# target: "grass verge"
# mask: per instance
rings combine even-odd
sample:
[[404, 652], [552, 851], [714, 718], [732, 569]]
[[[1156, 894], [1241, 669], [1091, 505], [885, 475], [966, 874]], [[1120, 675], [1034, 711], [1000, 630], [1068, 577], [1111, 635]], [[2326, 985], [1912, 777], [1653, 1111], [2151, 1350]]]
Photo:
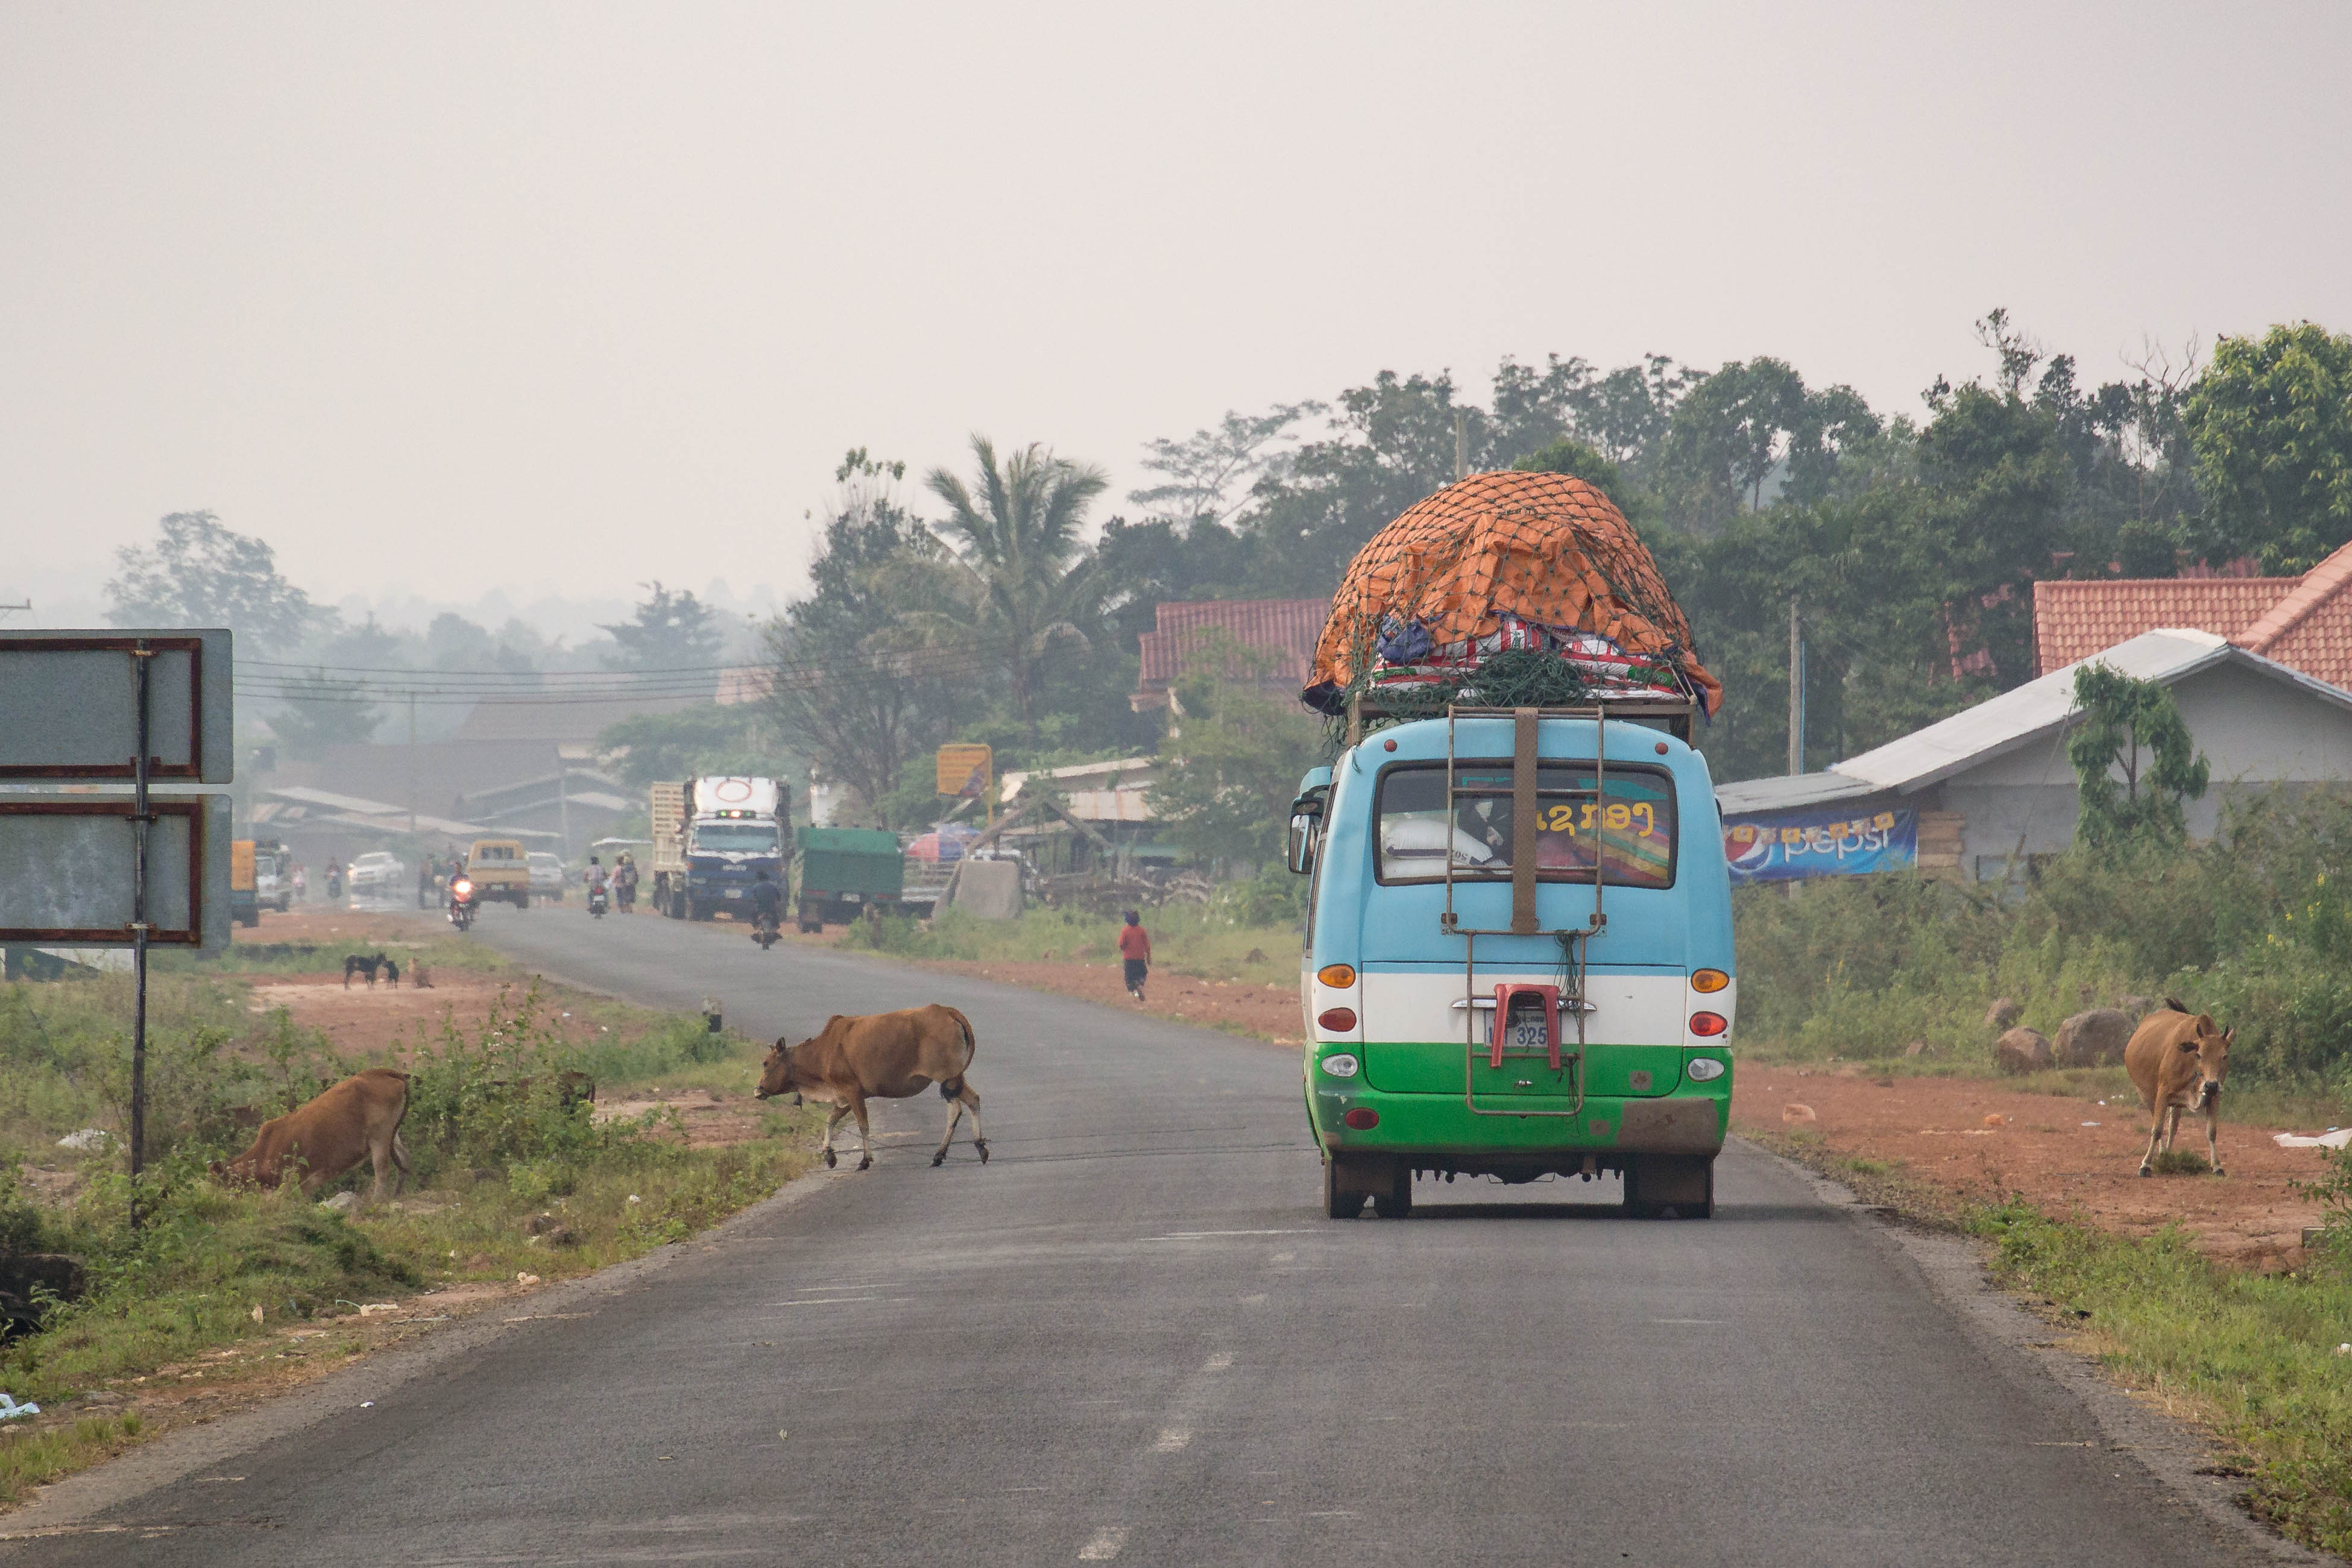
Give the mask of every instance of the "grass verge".
[[2352, 1352], [2337, 1349], [2352, 1343], [2352, 1155], [2338, 1161], [2315, 1190], [2330, 1205], [2329, 1240], [2312, 1249], [2308, 1266], [2291, 1273], [2263, 1274], [2217, 1264], [2195, 1251], [2187, 1234], [2170, 1229], [2148, 1239], [2123, 1238], [2013, 1197], [1999, 1205], [1970, 1204], [1905, 1173], [1900, 1162], [1835, 1154], [1814, 1133], [1743, 1130], [1742, 1136], [1850, 1186], [1864, 1202], [1893, 1208], [1912, 1222], [1975, 1236], [1992, 1244], [1991, 1272], [1997, 1283], [2073, 1336], [2074, 1347], [2096, 1359], [2110, 1376], [2172, 1416], [2207, 1431], [2222, 1450], [2229, 1473], [2245, 1479], [2244, 1505], [2295, 1541], [2352, 1557]]
[[[1013, 920], [988, 920], [951, 909], [928, 924], [903, 918], [851, 925], [841, 945], [918, 959], [987, 961], [1066, 961], [1104, 963], [1117, 961], [1118, 921], [1075, 910], [1032, 910]], [[1151, 937], [1155, 969], [1196, 978], [1273, 985], [1296, 985], [1298, 977], [1301, 936], [1295, 922], [1251, 922], [1248, 909], [1170, 904], [1145, 913], [1144, 926]]]
[[[368, 1184], [366, 1166], [309, 1197], [291, 1179], [277, 1190], [234, 1189], [208, 1176], [205, 1164], [249, 1138], [236, 1116], [359, 1065], [284, 1016], [253, 1021], [236, 975], [159, 976], [164, 1004], [151, 1020], [151, 1061], [162, 1114], [151, 1116], [152, 1163], [137, 1191], [143, 1224], [129, 1225], [133, 1189], [116, 1143], [75, 1157], [68, 1202], [37, 1201], [12, 1158], [0, 1163], [0, 1253], [64, 1252], [83, 1261], [89, 1290], [71, 1303], [36, 1297], [31, 1328], [0, 1349], [0, 1388], [42, 1404], [44, 1415], [0, 1427], [0, 1502], [234, 1403], [293, 1385], [412, 1330], [680, 1240], [771, 1193], [810, 1164], [816, 1113], [741, 1102], [761, 1048], [737, 1035], [709, 1035], [701, 1022], [519, 986], [503, 992], [471, 1028], [451, 1016], [402, 1045], [395, 1062], [412, 1076], [404, 1137], [416, 1175], [398, 1201], [340, 1210], [313, 1199]], [[127, 996], [102, 977], [9, 988], [0, 998], [0, 1148], [54, 1159], [58, 1129], [111, 1121]], [[564, 1073], [590, 1071], [606, 1107], [661, 1086], [714, 1092], [619, 1118], [566, 1100]]]

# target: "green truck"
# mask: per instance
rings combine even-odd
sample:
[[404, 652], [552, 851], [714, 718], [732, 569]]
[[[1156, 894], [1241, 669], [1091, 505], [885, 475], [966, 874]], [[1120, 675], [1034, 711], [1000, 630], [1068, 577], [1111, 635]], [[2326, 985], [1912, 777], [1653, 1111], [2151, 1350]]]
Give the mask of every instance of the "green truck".
[[884, 830], [811, 827], [794, 834], [793, 883], [797, 888], [797, 921], [801, 932], [821, 932], [825, 922], [845, 923], [856, 919], [867, 908], [893, 906], [899, 902], [905, 884], [902, 849], [896, 835]]

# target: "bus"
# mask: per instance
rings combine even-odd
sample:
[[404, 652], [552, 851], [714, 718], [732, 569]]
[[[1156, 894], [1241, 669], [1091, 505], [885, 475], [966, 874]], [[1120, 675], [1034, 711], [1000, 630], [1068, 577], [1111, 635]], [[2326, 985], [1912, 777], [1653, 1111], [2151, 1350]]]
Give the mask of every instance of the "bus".
[[1415, 1180], [1621, 1176], [1625, 1210], [1643, 1217], [1711, 1218], [1714, 1163], [1728, 1126], [1737, 985], [1727, 866], [1706, 762], [1688, 743], [1692, 710], [1685, 705], [1498, 710], [1459, 706], [1373, 732], [1301, 780], [1286, 848], [1291, 871], [1312, 877], [1301, 979], [1306, 1110], [1323, 1158], [1326, 1212], [1333, 1218], [1410, 1214]]

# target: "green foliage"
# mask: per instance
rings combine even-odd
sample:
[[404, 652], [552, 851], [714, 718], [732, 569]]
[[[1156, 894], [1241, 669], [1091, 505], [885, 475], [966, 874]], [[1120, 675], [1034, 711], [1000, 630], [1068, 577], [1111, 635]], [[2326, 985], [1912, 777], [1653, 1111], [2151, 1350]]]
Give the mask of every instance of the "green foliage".
[[2005, 901], [1993, 890], [1903, 875], [1819, 880], [1793, 898], [1776, 887], [1735, 892], [1743, 1034], [1753, 1042], [1802, 1056], [1888, 1057], [1919, 1039], [1940, 1062], [1990, 1071], [1992, 1033], [1981, 1022], [1987, 1005], [2003, 996], [2022, 1006], [2022, 1023], [2052, 1035], [2069, 1015], [2130, 997], [2176, 996], [2235, 1029], [2231, 1081], [2352, 1103], [2352, 800], [2277, 795], [2236, 804], [2212, 843], [2143, 838], [2112, 850], [2074, 849]]
[[118, 551], [119, 574], [107, 584], [110, 620], [118, 626], [230, 627], [253, 646], [274, 650], [295, 645], [315, 613], [307, 596], [276, 570], [273, 549], [260, 538], [234, 533], [209, 511], [170, 513], [160, 521], [161, 538], [152, 547], [124, 547]]
[[2222, 338], [2216, 345], [2212, 363], [2188, 400], [2186, 413], [2201, 482], [2211, 501], [2212, 537], [2221, 552], [2252, 554], [2271, 573], [2299, 574], [2352, 538], [2352, 335], [2332, 334], [2313, 323], [2273, 326], [2263, 338]]
[[264, 719], [289, 758], [307, 760], [319, 758], [328, 747], [367, 742], [382, 721], [382, 712], [368, 702], [364, 682], [332, 678], [320, 668], [308, 675], [290, 677], [281, 684], [287, 705]]
[[1087, 511], [1108, 483], [1100, 469], [1058, 457], [1034, 443], [1000, 462], [992, 441], [973, 436], [974, 486], [944, 467], [931, 469], [925, 485], [950, 509], [938, 532], [954, 548], [933, 564], [948, 587], [946, 606], [933, 617], [962, 636], [973, 653], [1005, 674], [1013, 713], [1034, 737], [1048, 669], [1055, 657], [1080, 657], [1091, 651], [1108, 587], [1082, 538]]
[[[2074, 695], [2082, 712], [2081, 724], [2067, 742], [2068, 758], [2077, 775], [2080, 793], [2077, 841], [2088, 848], [2108, 851], [2145, 835], [2177, 841], [2186, 836], [2183, 800], [2202, 798], [2210, 775], [2207, 760], [2196, 752], [2170, 690], [2158, 682], [2132, 679], [2102, 664], [2090, 663], [2076, 669]], [[2150, 755], [2143, 774], [2141, 753]]]
[[606, 756], [625, 751], [612, 766], [622, 781], [636, 789], [700, 774], [736, 774], [792, 779], [803, 772], [774, 741], [761, 706], [746, 704], [723, 706], [714, 703], [666, 713], [639, 714], [609, 726], [597, 737], [596, 748]]
[[[1159, 777], [1149, 793], [1161, 838], [1205, 860], [1220, 858], [1258, 862], [1278, 859], [1298, 778], [1323, 755], [1324, 726], [1292, 699], [1270, 695], [1254, 681], [1195, 675], [1179, 682], [1176, 690], [1183, 713], [1162, 743]], [[1248, 662], [1235, 652], [1225, 661], [1246, 671]]]
[[699, 601], [691, 591], [669, 591], [657, 580], [644, 586], [649, 596], [637, 604], [630, 622], [601, 626], [618, 644], [618, 654], [606, 662], [615, 669], [690, 669], [712, 666], [727, 641], [714, 611]]

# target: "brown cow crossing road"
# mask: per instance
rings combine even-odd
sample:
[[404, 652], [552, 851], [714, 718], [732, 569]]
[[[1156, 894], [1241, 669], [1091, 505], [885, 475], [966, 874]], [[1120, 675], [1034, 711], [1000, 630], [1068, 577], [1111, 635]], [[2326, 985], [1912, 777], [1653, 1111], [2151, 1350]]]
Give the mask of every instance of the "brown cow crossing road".
[[2171, 1438], [2120, 1452], [2084, 1405], [1950, 1299], [1906, 1245], [1786, 1167], [1737, 1145], [1726, 1154], [1713, 1222], [1629, 1222], [1613, 1216], [1613, 1186], [1436, 1186], [1405, 1220], [1324, 1220], [1294, 1053], [1083, 1003], [787, 946], [770, 954], [675, 923], [541, 910], [488, 915], [478, 934], [551, 972], [669, 1007], [723, 998], [730, 1020], [766, 1038], [807, 1039], [829, 1017], [937, 999], [968, 1013], [981, 1043], [994, 1160], [927, 1163], [950, 1109], [934, 1094], [877, 1103], [876, 1167], [831, 1173], [564, 1320], [521, 1323], [354, 1406], [79, 1521], [124, 1533], [62, 1535], [0, 1546], [0, 1563], [188, 1564], [675, 1563], [1267, 1564], [1462, 1563], [2171, 1565], [2267, 1561], [2245, 1535], [2210, 1529], [2148, 1471]]

